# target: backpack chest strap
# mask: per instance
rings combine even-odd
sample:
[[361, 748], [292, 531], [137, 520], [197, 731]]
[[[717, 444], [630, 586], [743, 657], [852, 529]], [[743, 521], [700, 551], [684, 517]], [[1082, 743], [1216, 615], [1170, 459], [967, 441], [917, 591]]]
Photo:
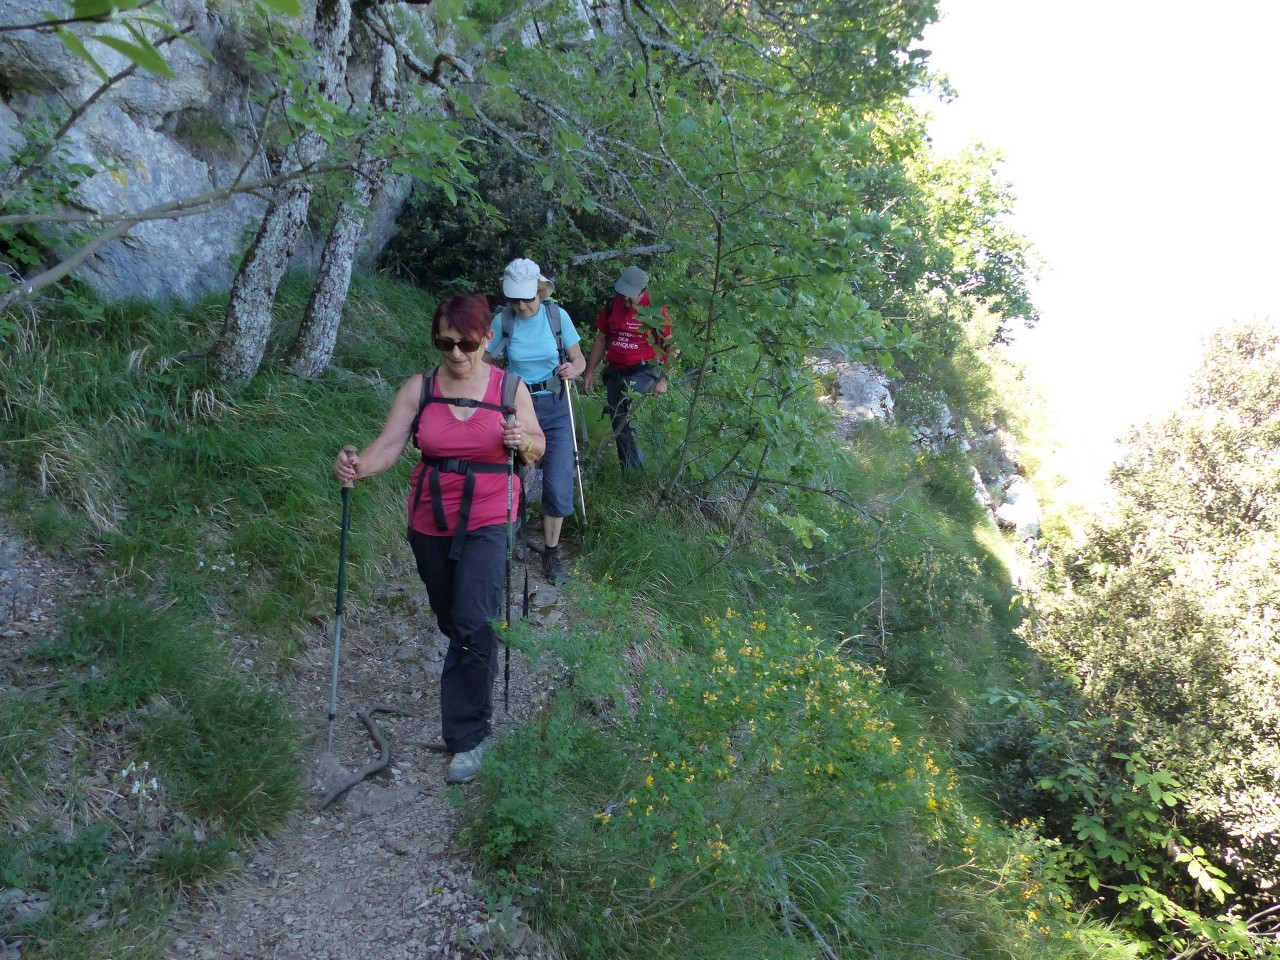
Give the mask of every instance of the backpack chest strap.
[[488, 462], [477, 462], [454, 458], [433, 458], [423, 456], [422, 461], [426, 468], [420, 476], [414, 502], [420, 501], [422, 481], [429, 473], [428, 486], [433, 517], [437, 530], [443, 533], [447, 528], [440, 477], [442, 473], [460, 474], [465, 477], [455, 532], [451, 542], [449, 557], [452, 561], [460, 558], [469, 526], [469, 521], [477, 473], [507, 473], [510, 468], [509, 464]]

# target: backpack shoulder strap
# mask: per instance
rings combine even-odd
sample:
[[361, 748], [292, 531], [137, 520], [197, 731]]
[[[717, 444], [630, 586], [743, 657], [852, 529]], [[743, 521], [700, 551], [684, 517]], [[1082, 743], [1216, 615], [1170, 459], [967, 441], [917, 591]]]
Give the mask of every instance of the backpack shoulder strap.
[[561, 311], [557, 303], [547, 300], [546, 304], [550, 328], [555, 338], [558, 354], [562, 363], [565, 357], [565, 349], [563, 344]]
[[418, 430], [423, 413], [429, 403], [447, 403], [455, 406], [484, 408], [501, 412], [504, 416], [515, 411], [515, 399], [521, 380], [518, 376], [502, 371], [502, 406], [464, 398], [436, 397], [434, 393], [435, 369], [423, 374], [423, 380], [420, 404], [411, 428], [410, 437], [414, 445], [418, 446]]
[[427, 405], [432, 399], [434, 385], [435, 369], [424, 372], [419, 407], [411, 428], [410, 437], [415, 447], [419, 447], [417, 437], [420, 420]]
[[508, 303], [503, 308], [501, 316], [501, 329], [504, 340], [504, 349], [509, 352], [509, 348], [514, 325], [515, 316], [513, 307]]
[[608, 322], [609, 332], [612, 334], [624, 329], [627, 309], [622, 302], [621, 294], [615, 294], [609, 303], [608, 314]]
[[514, 413], [516, 409], [516, 396], [522, 380], [519, 376], [504, 371], [502, 385], [502, 399], [504, 415]]
[[[562, 332], [562, 323], [560, 307], [554, 301], [546, 300], [545, 304], [548, 316], [550, 328], [555, 338], [558, 352], [563, 356], [564, 350]], [[508, 351], [514, 327], [514, 310], [508, 303], [503, 309], [501, 316], [501, 328], [505, 346]]]

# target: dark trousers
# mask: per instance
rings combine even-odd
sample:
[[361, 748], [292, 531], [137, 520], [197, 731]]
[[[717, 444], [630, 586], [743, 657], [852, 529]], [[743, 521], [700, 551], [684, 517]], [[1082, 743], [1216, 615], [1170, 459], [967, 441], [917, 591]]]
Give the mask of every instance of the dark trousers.
[[413, 530], [409, 539], [421, 578], [440, 629], [450, 642], [442, 671], [440, 693], [442, 736], [450, 753], [469, 752], [491, 733], [494, 685], [498, 671], [498, 639], [493, 623], [502, 619], [506, 569], [507, 525], [499, 524], [468, 531], [461, 557], [457, 561], [448, 559], [452, 537], [428, 536]]
[[630, 421], [631, 407], [630, 394], [647, 394], [651, 392], [659, 377], [658, 371], [651, 365], [644, 365], [637, 368], [625, 368], [621, 370], [611, 367], [605, 370], [603, 377], [606, 388], [606, 410], [610, 416], [620, 463], [624, 470], [643, 468], [644, 461], [643, 455], [635, 441]]

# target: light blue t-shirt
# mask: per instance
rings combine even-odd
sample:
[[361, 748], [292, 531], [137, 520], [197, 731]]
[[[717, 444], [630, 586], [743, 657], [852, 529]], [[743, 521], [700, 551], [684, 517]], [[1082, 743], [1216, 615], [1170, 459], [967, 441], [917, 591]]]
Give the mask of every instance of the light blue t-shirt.
[[[533, 317], [527, 318], [515, 313], [510, 346], [505, 341], [502, 330], [502, 310], [496, 315], [491, 325], [494, 336], [486, 350], [494, 358], [507, 354], [507, 368], [527, 383], [538, 383], [550, 379], [559, 363], [556, 339], [551, 329], [545, 301]], [[566, 351], [580, 342], [580, 337], [566, 311], [560, 306], [561, 336]]]

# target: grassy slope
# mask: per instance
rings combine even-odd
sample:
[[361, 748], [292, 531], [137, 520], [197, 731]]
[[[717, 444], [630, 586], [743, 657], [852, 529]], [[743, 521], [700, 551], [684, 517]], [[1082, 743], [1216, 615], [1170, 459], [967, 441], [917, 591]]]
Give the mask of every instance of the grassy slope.
[[[606, 450], [590, 483], [591, 528], [568, 530], [587, 575], [574, 598], [573, 628], [551, 650], [570, 678], [553, 710], [498, 751], [471, 837], [496, 886], [517, 897], [572, 956], [811, 956], [824, 945], [836, 956], [1128, 956], [1104, 931], [1063, 909], [1060, 896], [1037, 880], [1030, 832], [998, 825], [982, 805], [982, 782], [951, 749], [981, 716], [983, 691], [1035, 669], [1012, 642], [1004, 545], [975, 508], [959, 463], [922, 454], [893, 431], [868, 430], [830, 467], [857, 507], [816, 497], [805, 510], [831, 537], [802, 552], [790, 544], [724, 553], [715, 523], [696, 511], [656, 505], [648, 488], [622, 487]], [[36, 920], [0, 915], [9, 933], [36, 938], [35, 957], [160, 956], [166, 908], [183, 889], [221, 870], [242, 838], [273, 829], [297, 801], [297, 737], [278, 684], [302, 620], [325, 611], [338, 535], [329, 454], [378, 428], [394, 385], [426, 359], [430, 301], [406, 287], [360, 278], [336, 358], [348, 375], [306, 384], [268, 371], [234, 397], [208, 381], [199, 366], [168, 361], [211, 340], [220, 304], [170, 310], [149, 306], [107, 310], [81, 302], [10, 334], [2, 365], [8, 508], [47, 548], [93, 559], [122, 588], [29, 655], [63, 670], [63, 684], [6, 698], [0, 712], [1, 809], [0, 886], [48, 892], [54, 906]], [[391, 479], [355, 501], [356, 521], [370, 534], [353, 543], [352, 563], [372, 569], [400, 532], [403, 484]], [[164, 800], [94, 804], [90, 787], [144, 755], [154, 766]], [[59, 738], [73, 751], [65, 787], [48, 797], [25, 786], [50, 780]], [[781, 555], [806, 558], [800, 577], [767, 568]], [[297, 293], [280, 308], [282, 337], [300, 306]], [[782, 538], [764, 523], [752, 535]], [[94, 930], [91, 914], [115, 918]]]

